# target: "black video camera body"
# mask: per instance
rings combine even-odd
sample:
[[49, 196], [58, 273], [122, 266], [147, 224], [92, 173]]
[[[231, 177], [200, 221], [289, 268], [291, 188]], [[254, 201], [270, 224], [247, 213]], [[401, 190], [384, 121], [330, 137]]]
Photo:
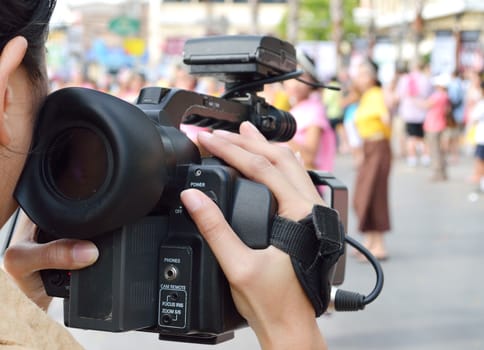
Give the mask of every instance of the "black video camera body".
[[[248, 246], [258, 249], [268, 247], [273, 218], [278, 209], [271, 192], [264, 186], [241, 177], [238, 172], [215, 159], [201, 159], [198, 149], [178, 128], [181, 122], [236, 131], [241, 122], [249, 120], [270, 140], [287, 141], [294, 135], [296, 124], [291, 116], [270, 106], [253, 92], [262, 86], [265, 78], [294, 71], [296, 67], [295, 52], [292, 46], [273, 37], [215, 37], [190, 41], [185, 45], [185, 61], [193, 66], [196, 73], [224, 76], [232, 89], [241, 86], [231, 99], [214, 97], [177, 89], [147, 88], [141, 91], [136, 106], [111, 96], [92, 90], [77, 88], [64, 89], [49, 95], [39, 113], [32, 151], [27, 162], [15, 194], [22, 208], [39, 228], [38, 241], [42, 243], [61, 238], [91, 239], [101, 252], [95, 265], [79, 271], [46, 270], [41, 272], [48, 295], [64, 297], [64, 317], [66, 325], [79, 328], [112, 331], [141, 330], [159, 333], [160, 339], [205, 343], [216, 343], [233, 337], [233, 330], [246, 324], [235, 308], [227, 282], [214, 256], [181, 205], [179, 193], [186, 188], [198, 188], [216, 202], [234, 230]], [[347, 188], [335, 186], [339, 191], [334, 198], [343, 210], [342, 222], [346, 222]]]
[[[158, 332], [161, 339], [207, 343], [216, 343], [233, 337], [233, 329], [241, 327], [245, 322], [236, 311], [227, 282], [211, 251], [177, 198], [162, 198], [159, 205], [153, 212], [137, 221], [110, 232], [91, 238], [100, 251], [99, 260], [92, 266], [82, 270], [69, 272], [52, 270], [42, 271], [45, 286], [49, 295], [64, 297], [65, 322], [67, 326], [116, 332], [137, 329]], [[264, 248], [268, 246], [272, 218], [276, 215], [277, 208], [274, 198], [265, 186], [240, 177], [236, 170], [208, 159], [199, 164], [181, 166], [176, 172], [186, 181], [175, 193], [187, 188], [196, 188], [201, 190], [217, 203], [233, 229], [245, 243], [254, 248]], [[57, 238], [40, 230], [39, 241], [45, 242]]]

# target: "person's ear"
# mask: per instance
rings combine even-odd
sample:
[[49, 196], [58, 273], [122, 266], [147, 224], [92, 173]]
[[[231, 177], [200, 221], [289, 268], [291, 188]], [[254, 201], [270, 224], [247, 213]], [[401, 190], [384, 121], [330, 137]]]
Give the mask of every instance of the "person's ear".
[[20, 67], [26, 52], [28, 44], [26, 39], [21, 36], [17, 36], [8, 42], [0, 54], [0, 145], [6, 146], [9, 145], [11, 139], [7, 119], [8, 119], [7, 112], [8, 108], [12, 101], [13, 95], [13, 90], [11, 85], [12, 81], [11, 80], [15, 71]]

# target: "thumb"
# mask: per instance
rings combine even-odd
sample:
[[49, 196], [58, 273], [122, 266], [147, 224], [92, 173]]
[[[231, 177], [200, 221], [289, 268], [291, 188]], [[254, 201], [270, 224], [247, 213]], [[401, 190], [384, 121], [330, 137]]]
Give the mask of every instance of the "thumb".
[[229, 277], [250, 252], [250, 248], [246, 246], [234, 232], [231, 228], [218, 207], [214, 202], [200, 191], [193, 189], [189, 189], [181, 192], [181, 199], [190, 216], [194, 221], [198, 229], [209, 245], [216, 258], [225, 274]]
[[4, 264], [9, 273], [18, 277], [25, 277], [37, 271], [47, 269], [57, 269], [74, 270], [83, 268], [92, 264], [97, 260], [99, 253], [97, 248], [93, 242], [68, 239], [61, 239], [42, 244], [28, 242], [10, 247], [5, 253]]

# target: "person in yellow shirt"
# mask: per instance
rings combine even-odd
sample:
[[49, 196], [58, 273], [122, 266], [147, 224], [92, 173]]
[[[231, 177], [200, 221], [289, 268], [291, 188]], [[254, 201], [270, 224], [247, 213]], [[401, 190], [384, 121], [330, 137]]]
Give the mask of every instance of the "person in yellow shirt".
[[358, 227], [365, 237], [365, 245], [379, 260], [386, 260], [388, 256], [383, 233], [390, 230], [390, 219], [388, 197], [388, 182], [391, 164], [390, 133], [390, 114], [385, 104], [383, 92], [378, 81], [378, 68], [373, 62], [368, 60], [360, 65], [355, 83], [362, 94], [359, 105], [356, 111], [355, 120], [357, 129], [363, 141], [363, 158], [358, 167], [354, 198], [354, 208], [359, 221]]

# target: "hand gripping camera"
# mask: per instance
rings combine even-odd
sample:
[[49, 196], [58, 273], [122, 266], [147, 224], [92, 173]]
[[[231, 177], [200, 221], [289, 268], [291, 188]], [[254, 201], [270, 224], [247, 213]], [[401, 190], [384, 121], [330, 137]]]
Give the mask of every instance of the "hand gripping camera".
[[[243, 36], [224, 36], [190, 40], [185, 47], [184, 59], [194, 74], [214, 75], [226, 82], [227, 94], [221, 98], [181, 90], [155, 87], [142, 89], [135, 105], [97, 91], [79, 88], [62, 89], [49, 95], [39, 112], [32, 149], [15, 194], [22, 208], [38, 227], [38, 241], [42, 243], [61, 238], [91, 239], [100, 251], [99, 259], [94, 265], [79, 271], [46, 270], [41, 272], [47, 294], [64, 298], [64, 317], [66, 326], [115, 332], [133, 330], [157, 332], [160, 339], [204, 343], [216, 343], [232, 338], [234, 329], [244, 326], [245, 322], [235, 309], [228, 284], [212, 253], [181, 204], [178, 194], [186, 188], [198, 188], [216, 202], [234, 230], [248, 246], [257, 249], [271, 245], [278, 204], [265, 186], [245, 179], [234, 169], [213, 158], [202, 159], [198, 149], [179, 129], [180, 123], [235, 130], [245, 120], [251, 121], [269, 140], [286, 141], [293, 136], [296, 126], [292, 116], [269, 105], [255, 93], [266, 83], [293, 77], [296, 67], [295, 49], [289, 44], [271, 37]], [[322, 301], [316, 314], [323, 312], [329, 304], [328, 283], [341, 283], [344, 275], [344, 259], [334, 272], [333, 265], [343, 252], [342, 227], [335, 226], [336, 248], [326, 260], [332, 272], [313, 278], [318, 284], [315, 294]], [[342, 223], [347, 221], [347, 189], [329, 174], [311, 173], [316, 183], [332, 187], [332, 204], [339, 209]], [[290, 249], [299, 249], [302, 256], [308, 253], [297, 244]], [[319, 288], [324, 290], [323, 297], [319, 296]]]

